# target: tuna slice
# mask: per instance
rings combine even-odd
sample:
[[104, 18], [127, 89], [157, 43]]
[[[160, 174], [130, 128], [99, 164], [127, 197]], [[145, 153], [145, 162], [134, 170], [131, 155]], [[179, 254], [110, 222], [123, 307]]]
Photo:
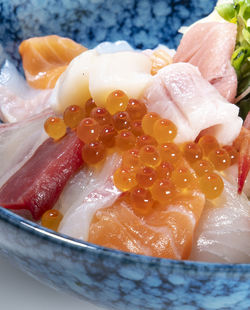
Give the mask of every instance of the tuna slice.
[[215, 135], [218, 140], [221, 144], [231, 144], [239, 134], [242, 124], [242, 119], [238, 116], [239, 108], [235, 105], [228, 103], [213, 86], [202, 77], [197, 67], [186, 63], [178, 63], [166, 66], [162, 69], [153, 77], [153, 81], [150, 86], [146, 89], [142, 99], [146, 104], [149, 111], [157, 112], [162, 117], [172, 120], [178, 126], [178, 134], [174, 142], [179, 143], [187, 141], [194, 141], [203, 130], [210, 129], [206, 132]]
[[215, 262], [230, 263], [250, 263], [250, 245], [249, 241], [250, 237], [250, 203], [244, 193], [238, 196], [236, 183], [232, 183], [225, 179], [224, 180], [224, 191], [220, 197], [213, 201], [207, 201], [195, 234], [192, 252], [190, 258], [191, 260]]
[[235, 71], [231, 65], [230, 60], [235, 47], [237, 28], [236, 24], [221, 22], [207, 22], [205, 23], [198, 23], [192, 27], [183, 37], [174, 57], [174, 62], [188, 62], [198, 67], [203, 77], [216, 87], [216, 88], [228, 101], [233, 102], [235, 98], [237, 89], [237, 77]]
[[77, 137], [74, 132], [70, 132], [63, 138], [57, 142], [55, 142], [51, 139], [47, 139], [36, 151], [30, 159], [4, 184], [0, 190], [0, 205], [6, 208], [16, 210], [29, 210], [35, 220], [38, 220], [45, 211], [53, 207], [68, 180], [79, 168], [83, 163], [81, 155], [81, 149], [83, 144]]

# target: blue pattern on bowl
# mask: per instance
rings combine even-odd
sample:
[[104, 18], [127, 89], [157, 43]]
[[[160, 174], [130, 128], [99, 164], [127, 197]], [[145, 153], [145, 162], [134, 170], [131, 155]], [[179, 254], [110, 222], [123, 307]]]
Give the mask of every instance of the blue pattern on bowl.
[[[55, 234], [0, 207], [0, 252], [21, 268], [37, 279], [53, 287], [66, 291], [100, 305], [120, 310], [126, 309], [179, 310], [225, 310], [236, 309], [245, 310], [250, 309], [250, 265], [224, 265], [160, 259], [115, 251], [79, 241], [59, 234]], [[88, 47], [92, 47], [104, 40], [114, 41], [124, 39], [137, 48], [150, 48], [164, 42], [170, 47], [176, 47], [181, 36], [176, 32], [180, 26], [190, 24], [210, 12], [216, 1], [194, 0], [187, 1], [153, 0], [92, 0], [64, 1], [48, 0], [10, 1], [0, 0], [0, 63], [8, 56], [18, 65], [20, 60], [17, 50], [19, 44], [24, 38], [54, 33], [72, 38]]]
[[115, 309], [174, 310], [226, 310], [235, 309], [246, 310], [250, 309], [250, 264], [230, 265], [214, 264], [169, 260], [131, 254], [113, 250], [82, 242], [66, 236], [55, 234], [0, 207], [0, 252], [6, 256], [22, 269], [39, 280], [53, 287], [68, 292], [93, 303]]

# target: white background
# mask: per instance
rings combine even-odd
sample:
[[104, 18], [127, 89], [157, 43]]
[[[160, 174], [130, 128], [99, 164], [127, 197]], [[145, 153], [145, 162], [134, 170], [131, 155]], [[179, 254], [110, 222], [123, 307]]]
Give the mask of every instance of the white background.
[[64, 294], [41, 284], [12, 265], [4, 258], [0, 256], [0, 310], [43, 310], [47, 309], [52, 310], [103, 310], [103, 309], [92, 305], [69, 295]]

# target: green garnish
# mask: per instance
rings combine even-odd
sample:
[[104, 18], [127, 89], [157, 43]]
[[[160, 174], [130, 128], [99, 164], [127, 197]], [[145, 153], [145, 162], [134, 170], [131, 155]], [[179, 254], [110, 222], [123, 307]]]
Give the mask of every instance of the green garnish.
[[[250, 0], [236, 0], [232, 3], [221, 4], [215, 8], [221, 17], [229, 22], [237, 24], [237, 33], [236, 44], [234, 52], [232, 56], [231, 61], [232, 65], [236, 71], [238, 79], [238, 83], [237, 96], [239, 96], [243, 93], [250, 88]], [[245, 118], [250, 109], [250, 94], [249, 94], [237, 103], [240, 108], [240, 115]]]

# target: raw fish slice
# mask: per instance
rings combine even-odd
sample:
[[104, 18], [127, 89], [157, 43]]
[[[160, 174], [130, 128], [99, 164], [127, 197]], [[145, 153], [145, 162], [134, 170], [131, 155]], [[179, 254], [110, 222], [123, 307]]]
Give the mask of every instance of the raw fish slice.
[[224, 191], [220, 197], [213, 201], [207, 201], [196, 231], [192, 251], [190, 257], [191, 260], [216, 262], [229, 263], [250, 263], [250, 203], [244, 193], [238, 195], [236, 186], [224, 178]]
[[0, 171], [0, 187], [30, 158], [38, 147], [40, 145], [48, 138], [43, 128], [43, 124], [48, 117], [52, 115], [53, 112], [49, 109], [44, 111], [44, 112], [33, 117], [17, 123], [5, 124], [0, 124], [0, 156], [2, 165]]
[[83, 163], [81, 152], [83, 144], [76, 135], [75, 132], [71, 131], [66, 134], [63, 138], [55, 142], [53, 139], [49, 138], [41, 145], [38, 148], [29, 160], [13, 175], [11, 177], [0, 189], [0, 205], [6, 208], [14, 210], [29, 210], [36, 221], [41, 217], [44, 212], [53, 207], [67, 182], [72, 175], [80, 168]]
[[198, 23], [191, 28], [183, 37], [174, 57], [174, 62], [188, 62], [198, 67], [204, 78], [217, 88], [217, 89], [228, 101], [233, 102], [235, 98], [237, 89], [237, 77], [235, 71], [231, 65], [230, 60], [235, 47], [237, 28], [236, 24], [222, 22], [207, 22], [205, 23]]
[[179, 143], [187, 141], [194, 141], [201, 131], [208, 129], [218, 140], [222, 144], [231, 144], [238, 135], [241, 129], [242, 123], [242, 119], [238, 116], [239, 108], [235, 105], [233, 105], [226, 101], [213, 86], [202, 77], [197, 67], [187, 63], [179, 63], [166, 66], [162, 69], [153, 77], [153, 81], [150, 86], [146, 89], [142, 99], [146, 104], [149, 111], [157, 112], [162, 117], [172, 120], [178, 128], [178, 133], [174, 142]]
[[51, 90], [35, 90], [28, 86], [25, 80], [12, 64], [8, 61], [6, 61], [0, 72], [0, 118], [5, 122], [15, 122], [27, 119], [28, 118], [33, 115], [38, 114], [50, 106], [48, 100], [51, 94]]
[[104, 208], [112, 204], [119, 196], [122, 193], [114, 186], [112, 176], [114, 172], [120, 164], [120, 156], [113, 154], [115, 155], [108, 156], [104, 164], [101, 168], [96, 170], [88, 168], [83, 169], [76, 175], [72, 179], [66, 187], [61, 196], [57, 207], [65, 214], [59, 228], [59, 232], [87, 241], [88, 237], [89, 227], [91, 221], [94, 213], [100, 208]]
[[30, 86], [42, 89], [54, 87], [59, 76], [64, 72], [71, 60], [86, 50], [86, 48], [70, 39], [61, 37], [54, 35], [39, 37], [34, 37], [23, 41], [19, 47], [19, 51], [22, 57], [24, 70], [26, 78]]
[[175, 259], [187, 259], [191, 251], [192, 243], [193, 233], [203, 209], [205, 201], [204, 195], [195, 187], [184, 193], [180, 193], [171, 204], [161, 205], [154, 206], [148, 215], [144, 216], [137, 216], [129, 202], [118, 201], [108, 208], [100, 209], [96, 212], [90, 226], [88, 241], [103, 246], [133, 253]]

